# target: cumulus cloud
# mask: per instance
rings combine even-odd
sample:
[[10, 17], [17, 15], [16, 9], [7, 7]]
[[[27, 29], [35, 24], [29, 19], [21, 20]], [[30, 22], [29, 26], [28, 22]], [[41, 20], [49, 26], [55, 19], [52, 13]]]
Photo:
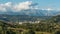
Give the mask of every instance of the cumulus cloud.
[[17, 4], [13, 4], [12, 2], [8, 2], [3, 4], [0, 4], [0, 11], [8, 11], [9, 10], [14, 11], [18, 11], [30, 9], [32, 6], [32, 1], [28, 1], [24, 2], [21, 2]]
[[12, 6], [12, 2], [8, 2], [4, 4], [6, 7], [11, 7]]
[[0, 4], [0, 11], [6, 11], [6, 10], [3, 5], [4, 4]]
[[29, 9], [31, 4], [32, 4], [32, 1], [25, 1], [27, 2], [23, 2], [18, 4], [13, 7], [13, 9], [17, 11]]
[[8, 11], [6, 10], [12, 6], [12, 3], [10, 2], [6, 2], [8, 3], [0, 4], [0, 11], [4, 11], [2, 12]]
[[0, 11], [4, 11], [2, 12], [6, 11], [6, 9], [2, 7], [0, 7]]

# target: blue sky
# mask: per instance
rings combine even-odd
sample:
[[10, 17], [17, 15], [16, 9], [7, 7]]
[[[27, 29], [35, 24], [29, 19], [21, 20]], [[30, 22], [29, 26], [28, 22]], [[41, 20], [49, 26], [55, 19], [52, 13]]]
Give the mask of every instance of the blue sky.
[[60, 9], [60, 0], [0, 0], [0, 4], [7, 3], [8, 2], [12, 2], [13, 4], [17, 4], [22, 2], [31, 1], [33, 2], [31, 3], [38, 3], [37, 7], [38, 6], [40, 8], [51, 8], [56, 9]]

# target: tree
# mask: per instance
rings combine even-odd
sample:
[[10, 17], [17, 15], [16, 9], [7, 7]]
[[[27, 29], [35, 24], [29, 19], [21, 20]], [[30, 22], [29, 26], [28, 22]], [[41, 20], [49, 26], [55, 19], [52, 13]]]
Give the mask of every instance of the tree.
[[58, 31], [54, 34], [60, 34], [60, 31]]
[[31, 29], [30, 29], [27, 34], [35, 34], [35, 32]]

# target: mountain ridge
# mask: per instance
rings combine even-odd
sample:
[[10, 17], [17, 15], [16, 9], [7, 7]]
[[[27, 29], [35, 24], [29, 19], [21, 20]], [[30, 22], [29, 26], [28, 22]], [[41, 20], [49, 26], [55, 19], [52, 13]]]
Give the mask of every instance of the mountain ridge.
[[35, 16], [54, 16], [60, 14], [60, 11], [53, 10], [47, 11], [49, 10], [45, 10], [35, 9], [29, 9], [27, 10], [22, 10], [18, 12], [19, 11], [15, 12], [13, 11], [1, 12], [0, 10], [0, 14], [4, 14], [11, 15], [24, 15]]

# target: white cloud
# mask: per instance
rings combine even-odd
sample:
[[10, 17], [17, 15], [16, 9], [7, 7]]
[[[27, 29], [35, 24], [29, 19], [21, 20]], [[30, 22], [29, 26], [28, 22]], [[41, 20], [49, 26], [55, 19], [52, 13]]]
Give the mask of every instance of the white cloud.
[[6, 9], [2, 7], [0, 7], [0, 11], [6, 11]]
[[50, 8], [47, 8], [48, 9], [45, 9], [49, 11], [54, 9]]
[[42, 10], [46, 10], [50, 11], [51, 10], [55, 10], [51, 8], [46, 8], [44, 9], [40, 9]]
[[[48, 10], [49, 12], [50, 10], [59, 10], [60, 11], [60, 9], [46, 8], [45, 9], [44, 8], [42, 9], [37, 6], [36, 6], [37, 4], [32, 3], [32, 1], [20, 2], [21, 3], [13, 4], [12, 2], [8, 2], [3, 4], [0, 4], [0, 11], [6, 12], [6, 11], [10, 10], [15, 12], [18, 12], [22, 10], [27, 10], [27, 9], [41, 9], [41, 10]], [[35, 6], [34, 6], [35, 5]]]
[[0, 4], [0, 11], [4, 11], [3, 12], [7, 11], [7, 8], [9, 8], [13, 5], [12, 4], [11, 2], [6, 2], [8, 3]]
[[31, 8], [29, 7], [32, 3], [32, 1], [25, 1], [27, 2], [23, 2], [18, 4], [13, 7], [14, 10], [18, 11], [27, 9]]
[[0, 11], [8, 11], [9, 10], [14, 11], [18, 11], [23, 10], [30, 9], [30, 5], [32, 4], [32, 1], [28, 1], [24, 2], [21, 2], [17, 4], [13, 4], [12, 2], [8, 2], [3, 4], [0, 4]]
[[5, 9], [3, 4], [0, 4], [0, 11], [6, 11], [6, 9]]
[[6, 7], [11, 7], [12, 6], [12, 2], [8, 2], [4, 4]]

